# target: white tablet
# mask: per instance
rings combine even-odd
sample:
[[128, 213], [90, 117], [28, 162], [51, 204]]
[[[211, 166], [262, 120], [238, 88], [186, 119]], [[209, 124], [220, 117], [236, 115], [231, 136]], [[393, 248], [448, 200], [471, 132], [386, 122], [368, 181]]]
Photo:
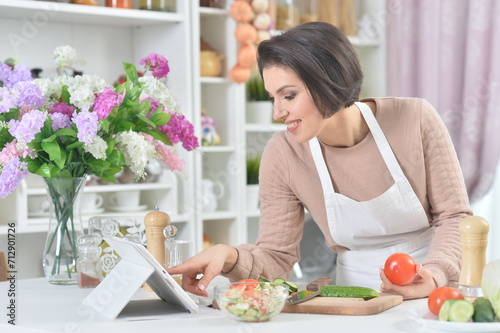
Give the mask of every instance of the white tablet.
[[84, 305], [88, 306], [107, 317], [113, 319], [117, 317], [129, 301], [132, 296], [145, 281], [151, 288], [162, 300], [183, 310], [193, 313], [198, 313], [198, 306], [193, 300], [147, 250], [142, 244], [131, 241], [125, 238], [117, 237], [112, 237], [104, 237], [104, 240], [120, 255], [121, 260], [105, 278], [87, 297], [83, 302]]

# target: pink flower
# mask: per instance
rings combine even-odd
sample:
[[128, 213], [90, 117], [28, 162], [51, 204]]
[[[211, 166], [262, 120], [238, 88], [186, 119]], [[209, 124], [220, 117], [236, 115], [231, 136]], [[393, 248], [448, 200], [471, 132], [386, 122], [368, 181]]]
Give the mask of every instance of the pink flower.
[[63, 114], [69, 117], [71, 117], [74, 109], [75, 109], [75, 107], [67, 104], [65, 103], [55, 103], [49, 113], [50, 114], [58, 113]]
[[182, 145], [186, 150], [190, 151], [198, 147], [199, 145], [198, 139], [194, 135], [194, 128], [192, 124], [184, 117], [186, 116], [173, 112], [167, 112], [171, 114], [171, 117], [169, 121], [165, 126], [158, 127], [167, 134], [173, 144], [180, 142], [182, 142]]
[[152, 75], [156, 78], [162, 78], [166, 77], [170, 70], [167, 59], [163, 56], [155, 53], [151, 53], [150, 55], [140, 60], [140, 64], [145, 66], [145, 70], [152, 70]]
[[106, 119], [112, 111], [114, 107], [115, 107], [121, 104], [124, 98], [124, 96], [120, 94], [114, 92], [111, 88], [105, 87], [103, 92], [97, 96], [94, 106], [93, 111], [95, 111], [98, 117], [98, 120]]
[[0, 164], [5, 165], [10, 161], [15, 158], [27, 158], [25, 157], [35, 158], [37, 154], [34, 154], [34, 150], [24, 145], [18, 149], [17, 144], [17, 140], [15, 139], [10, 142], [5, 144], [4, 148], [0, 152]]
[[161, 142], [155, 139], [151, 136], [143, 133], [144, 137], [153, 144], [155, 148], [157, 153], [161, 156], [161, 162], [171, 169], [173, 171], [182, 171], [185, 165], [185, 161], [180, 158], [172, 147]]

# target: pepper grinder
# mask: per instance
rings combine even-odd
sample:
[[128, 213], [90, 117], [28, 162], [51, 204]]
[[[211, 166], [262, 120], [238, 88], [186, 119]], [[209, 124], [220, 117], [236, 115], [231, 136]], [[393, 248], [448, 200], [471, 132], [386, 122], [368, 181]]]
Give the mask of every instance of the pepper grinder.
[[481, 287], [481, 283], [483, 270], [486, 264], [486, 251], [488, 239], [488, 234], [490, 227], [488, 222], [483, 218], [476, 216], [470, 216], [463, 219], [460, 223], [459, 229], [461, 235], [462, 253], [462, 266], [459, 281], [459, 289], [466, 299], [471, 300], [478, 297], [482, 297], [483, 293]]
[[[166, 238], [165, 244], [166, 252], [166, 257], [165, 268], [170, 268], [178, 265], [182, 263], [182, 259], [179, 247], [174, 237], [177, 235], [177, 228], [172, 225], [168, 225], [164, 230], [164, 235]], [[182, 274], [177, 274], [172, 276], [177, 283], [182, 286]]]
[[[165, 241], [166, 239], [163, 232], [166, 227], [170, 224], [170, 216], [164, 212], [160, 212], [158, 207], [155, 207], [153, 211], [147, 214], [144, 219], [147, 243], [147, 249], [151, 254], [158, 262], [162, 267], [165, 266]], [[146, 291], [153, 291], [146, 283], [145, 288]]]

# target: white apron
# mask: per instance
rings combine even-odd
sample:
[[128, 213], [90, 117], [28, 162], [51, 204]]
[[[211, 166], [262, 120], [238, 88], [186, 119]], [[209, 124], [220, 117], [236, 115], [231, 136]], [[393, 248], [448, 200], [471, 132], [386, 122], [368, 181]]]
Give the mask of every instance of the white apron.
[[383, 267], [386, 260], [392, 253], [401, 252], [411, 255], [418, 263], [424, 260], [428, 252], [433, 235], [433, 228], [430, 228], [426, 213], [398, 163], [393, 152], [371, 110], [366, 104], [356, 102], [372, 134], [380, 152], [395, 182], [388, 190], [381, 195], [371, 200], [359, 202], [335, 192], [322, 153], [319, 142], [316, 137], [309, 141], [311, 151], [322, 185], [329, 228], [333, 240], [338, 244], [351, 249], [343, 253], [337, 255], [336, 284], [346, 286], [362, 286], [379, 290], [381, 282], [378, 269]]

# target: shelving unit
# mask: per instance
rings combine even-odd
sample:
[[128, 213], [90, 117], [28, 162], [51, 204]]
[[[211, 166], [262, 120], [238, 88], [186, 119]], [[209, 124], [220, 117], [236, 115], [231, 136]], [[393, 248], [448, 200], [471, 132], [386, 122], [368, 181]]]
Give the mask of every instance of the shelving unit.
[[[221, 139], [220, 145], [201, 147], [202, 155], [195, 156], [196, 179], [200, 181], [196, 185], [196, 197], [198, 238], [196, 243], [202, 245], [204, 237], [208, 237], [212, 243], [223, 243], [236, 245], [246, 240], [246, 231], [244, 227], [243, 204], [243, 185], [244, 171], [241, 167], [244, 163], [244, 136], [242, 115], [244, 114], [244, 84], [235, 84], [226, 77], [230, 68], [235, 62], [237, 47], [233, 34], [236, 24], [230, 17], [227, 9], [200, 7], [198, 1], [191, 1], [191, 9], [192, 43], [194, 80], [193, 85], [193, 97], [196, 123], [201, 125], [201, 110], [205, 109], [208, 115], [214, 119], [217, 131]], [[200, 72], [200, 65], [199, 52], [201, 44], [201, 39], [208, 43], [220, 54], [224, 55], [221, 77], [201, 77]], [[224, 188], [224, 194], [217, 202], [217, 209], [213, 211], [204, 211], [202, 206], [205, 195], [203, 191], [203, 179], [209, 179], [221, 183]], [[199, 138], [203, 134], [198, 132]]]

